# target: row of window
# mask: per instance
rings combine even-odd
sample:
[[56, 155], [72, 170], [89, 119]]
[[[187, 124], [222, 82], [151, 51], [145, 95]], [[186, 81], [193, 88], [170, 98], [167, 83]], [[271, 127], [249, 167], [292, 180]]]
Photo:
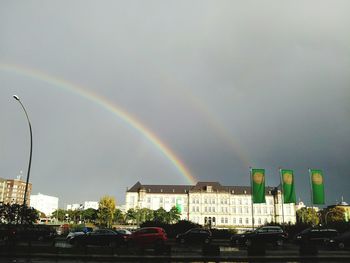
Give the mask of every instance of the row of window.
[[[231, 225], [229, 224], [236, 225], [250, 225], [251, 223], [251, 218], [232, 218], [230, 221], [230, 218], [226, 217], [220, 217], [218, 222], [215, 217], [205, 217], [204, 220], [206, 222], [201, 222], [201, 218], [199, 217], [193, 217], [191, 220], [196, 223], [203, 223], [207, 224], [209, 223], [214, 224]], [[255, 223], [259, 225], [267, 223], [271, 218], [258, 218]]]
[[[241, 205], [250, 205], [251, 203], [251, 199], [249, 198], [235, 198], [230, 200], [230, 198], [220, 198], [217, 202], [215, 198], [204, 198], [203, 201], [204, 204], [217, 204], [215, 203], [222, 204]], [[202, 203], [201, 200], [201, 198], [192, 198], [191, 201], [192, 204], [198, 204]], [[268, 197], [267, 202], [269, 205], [273, 205], [273, 199]]]

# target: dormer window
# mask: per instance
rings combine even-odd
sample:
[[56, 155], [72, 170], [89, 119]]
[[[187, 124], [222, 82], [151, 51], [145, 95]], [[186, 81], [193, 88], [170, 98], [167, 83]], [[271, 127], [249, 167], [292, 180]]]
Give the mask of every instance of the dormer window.
[[212, 192], [212, 186], [209, 185], [207, 186], [206, 187], [207, 192]]

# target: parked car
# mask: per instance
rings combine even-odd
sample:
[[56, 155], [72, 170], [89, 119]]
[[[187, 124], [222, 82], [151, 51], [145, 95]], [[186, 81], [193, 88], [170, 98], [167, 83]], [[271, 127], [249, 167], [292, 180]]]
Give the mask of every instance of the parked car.
[[248, 230], [242, 233], [233, 234], [230, 238], [230, 245], [233, 246], [245, 246], [246, 238], [245, 238], [247, 234], [251, 233], [252, 231], [253, 230]]
[[287, 239], [288, 235], [281, 227], [277, 226], [262, 226], [251, 232], [244, 235], [244, 237], [241, 237], [241, 242], [248, 246], [253, 243], [251, 242], [254, 241], [260, 241], [266, 243], [268, 243], [279, 246], [282, 246]]
[[98, 229], [91, 232], [86, 233], [73, 236], [69, 241], [70, 244], [81, 246], [92, 245], [94, 245], [116, 247], [122, 246], [126, 244], [126, 240], [125, 236], [118, 233], [112, 230], [108, 229]]
[[330, 239], [332, 239], [337, 236], [338, 236], [338, 231], [334, 229], [316, 228], [307, 228], [295, 236], [295, 242], [299, 244], [302, 244], [311, 243], [314, 245], [326, 245]]
[[132, 234], [132, 232], [126, 229], [116, 229], [113, 231], [115, 231], [120, 234], [128, 236]]
[[348, 232], [344, 232], [344, 233], [329, 239], [328, 244], [328, 246], [334, 249], [349, 249], [350, 247], [350, 231], [346, 231]]
[[87, 234], [85, 232], [81, 231], [75, 231], [73, 232], [69, 232], [66, 238], [67, 241], [70, 242], [70, 240], [79, 235], [82, 235]]
[[50, 226], [44, 225], [2, 225], [1, 228], [1, 235], [0, 239], [4, 240], [5, 241], [34, 241], [53, 240], [56, 234], [56, 232], [54, 228]]
[[167, 241], [167, 235], [164, 229], [159, 227], [144, 227], [146, 228], [141, 228], [137, 230], [130, 235], [129, 235], [127, 239], [128, 241], [128, 245], [131, 247], [146, 248], [152, 248], [156, 249], [164, 247]]
[[190, 244], [208, 244], [211, 242], [212, 238], [212, 234], [210, 230], [201, 228], [193, 228], [182, 234], [178, 234], [176, 237], [176, 241], [181, 244], [189, 243]]

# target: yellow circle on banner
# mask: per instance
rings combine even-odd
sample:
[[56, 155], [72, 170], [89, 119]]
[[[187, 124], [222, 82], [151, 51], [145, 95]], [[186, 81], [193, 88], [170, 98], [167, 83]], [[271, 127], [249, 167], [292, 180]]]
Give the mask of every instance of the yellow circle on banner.
[[292, 184], [293, 180], [293, 175], [290, 173], [284, 173], [283, 176], [283, 181], [284, 183], [289, 185]]
[[260, 172], [255, 172], [253, 175], [253, 181], [258, 184], [261, 184], [264, 180], [264, 174]]
[[314, 184], [321, 185], [323, 182], [323, 178], [321, 174], [319, 173], [313, 173], [312, 176], [312, 181]]

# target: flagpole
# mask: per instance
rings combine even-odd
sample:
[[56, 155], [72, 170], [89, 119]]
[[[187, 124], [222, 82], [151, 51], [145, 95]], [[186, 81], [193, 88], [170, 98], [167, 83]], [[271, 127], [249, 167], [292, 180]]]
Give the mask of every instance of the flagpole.
[[310, 167], [309, 169], [308, 167], [309, 175], [310, 190], [311, 194], [311, 207], [313, 210], [313, 204], [314, 206], [313, 201], [313, 195], [312, 180], [312, 175]]
[[312, 169], [308, 168], [309, 174], [309, 182], [310, 186], [311, 200], [311, 206], [313, 206], [313, 194], [312, 184], [312, 180], [311, 176], [312, 178], [311, 170]]
[[254, 230], [254, 209], [253, 196], [253, 192], [252, 177], [252, 169], [253, 168], [249, 167], [250, 172], [250, 176], [251, 190], [251, 202], [252, 218], [252, 230]]
[[[282, 207], [281, 205], [282, 209], [282, 224], [284, 224], [284, 193], [282, 177], [282, 170], [283, 169], [279, 168], [280, 177], [281, 193], [281, 203]], [[277, 191], [277, 197], [278, 195], [278, 189]]]

